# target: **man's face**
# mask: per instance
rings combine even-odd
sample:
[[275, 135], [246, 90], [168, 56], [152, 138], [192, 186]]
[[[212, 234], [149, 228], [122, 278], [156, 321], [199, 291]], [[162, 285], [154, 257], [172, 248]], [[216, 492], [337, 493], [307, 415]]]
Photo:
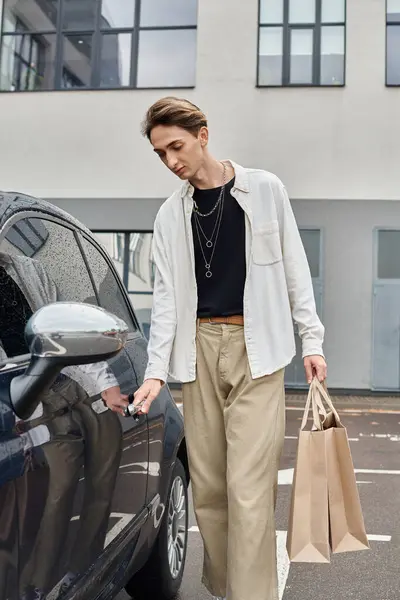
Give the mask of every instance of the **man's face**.
[[197, 137], [184, 129], [176, 126], [166, 126], [158, 125], [151, 130], [151, 142], [155, 151], [166, 166], [182, 180], [190, 179], [197, 173], [203, 164], [204, 156], [204, 150], [207, 140], [207, 131], [205, 127], [200, 131]]

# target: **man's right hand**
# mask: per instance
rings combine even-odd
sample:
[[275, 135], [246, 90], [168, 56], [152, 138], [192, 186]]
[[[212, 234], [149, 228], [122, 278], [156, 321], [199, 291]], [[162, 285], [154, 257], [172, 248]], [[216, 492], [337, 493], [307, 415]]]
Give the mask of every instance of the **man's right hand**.
[[140, 412], [143, 414], [147, 414], [149, 411], [152, 403], [158, 395], [160, 391], [164, 384], [161, 380], [155, 379], [147, 379], [138, 390], [134, 393], [134, 406], [141, 404], [143, 402]]

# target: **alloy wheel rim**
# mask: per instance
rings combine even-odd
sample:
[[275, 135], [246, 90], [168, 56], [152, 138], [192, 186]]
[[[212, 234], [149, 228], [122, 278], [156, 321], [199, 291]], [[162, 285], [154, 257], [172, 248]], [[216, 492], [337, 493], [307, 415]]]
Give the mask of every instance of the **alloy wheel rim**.
[[185, 490], [183, 481], [181, 477], [177, 476], [173, 481], [169, 503], [168, 512], [168, 561], [171, 574], [174, 579], [178, 577], [182, 569], [184, 559], [187, 540], [186, 519], [186, 510], [187, 512]]

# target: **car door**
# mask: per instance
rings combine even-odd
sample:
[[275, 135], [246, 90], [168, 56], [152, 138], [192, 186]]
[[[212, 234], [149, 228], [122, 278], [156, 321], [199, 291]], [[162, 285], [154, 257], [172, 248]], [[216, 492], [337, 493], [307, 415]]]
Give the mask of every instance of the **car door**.
[[[137, 423], [131, 418], [119, 417], [105, 407], [100, 395], [104, 377], [93, 378], [83, 367], [66, 368], [49, 391], [45, 392], [38, 409], [29, 421], [19, 421], [12, 412], [7, 392], [10, 379], [24, 371], [29, 357], [21, 333], [30, 315], [43, 305], [55, 301], [74, 301], [98, 304], [98, 293], [81, 251], [77, 233], [69, 223], [36, 213], [7, 221], [0, 235], [0, 271], [9, 322], [3, 320], [0, 332], [2, 347], [0, 370], [1, 451], [0, 458], [0, 540], [6, 539], [6, 551], [0, 553], [0, 598], [25, 600], [57, 597], [72, 587], [88, 590], [85, 598], [95, 598], [105, 584], [118, 586], [118, 579], [124, 575], [124, 566], [132, 557], [140, 529], [147, 515], [145, 504], [147, 483], [148, 435], [146, 419]], [[123, 393], [129, 393], [137, 387], [136, 377], [127, 353], [123, 351], [108, 363]], [[121, 308], [115, 312], [123, 318], [132, 332], [137, 328], [130, 311]], [[128, 466], [137, 463], [138, 468]]]
[[[169, 389], [166, 385], [152, 404], [148, 419], [149, 443], [149, 472], [147, 492], [147, 500], [154, 518], [153, 522], [157, 523], [164, 509], [163, 501], [166, 495], [169, 477], [162, 477], [162, 467], [169, 463], [174, 452], [175, 448], [169, 444], [166, 438], [166, 420], [168, 419], [171, 402], [171, 395]], [[97, 240], [90, 239], [82, 234], [82, 245], [99, 293], [100, 305], [111, 312], [121, 311], [114, 303], [118, 302], [119, 307], [130, 302], [125, 290], [114, 284], [115, 277], [111, 274], [116, 269], [112, 265], [110, 258], [99, 245]], [[148, 360], [147, 349], [147, 341], [142, 332], [138, 329], [129, 335], [125, 350], [130, 359], [135, 371], [138, 385], [143, 383], [146, 368]], [[101, 234], [101, 239], [106, 240], [107, 234]], [[122, 312], [117, 312], [117, 316], [123, 317]], [[115, 295], [118, 289], [118, 296]]]

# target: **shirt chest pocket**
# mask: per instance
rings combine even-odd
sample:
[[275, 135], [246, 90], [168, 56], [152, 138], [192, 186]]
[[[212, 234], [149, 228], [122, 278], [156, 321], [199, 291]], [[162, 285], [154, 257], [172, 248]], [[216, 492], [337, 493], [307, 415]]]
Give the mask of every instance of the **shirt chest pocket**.
[[252, 248], [253, 262], [258, 265], [270, 265], [281, 261], [283, 257], [282, 252], [279, 233], [279, 226], [277, 221], [272, 221], [260, 228], [255, 230], [253, 234], [253, 243]]

